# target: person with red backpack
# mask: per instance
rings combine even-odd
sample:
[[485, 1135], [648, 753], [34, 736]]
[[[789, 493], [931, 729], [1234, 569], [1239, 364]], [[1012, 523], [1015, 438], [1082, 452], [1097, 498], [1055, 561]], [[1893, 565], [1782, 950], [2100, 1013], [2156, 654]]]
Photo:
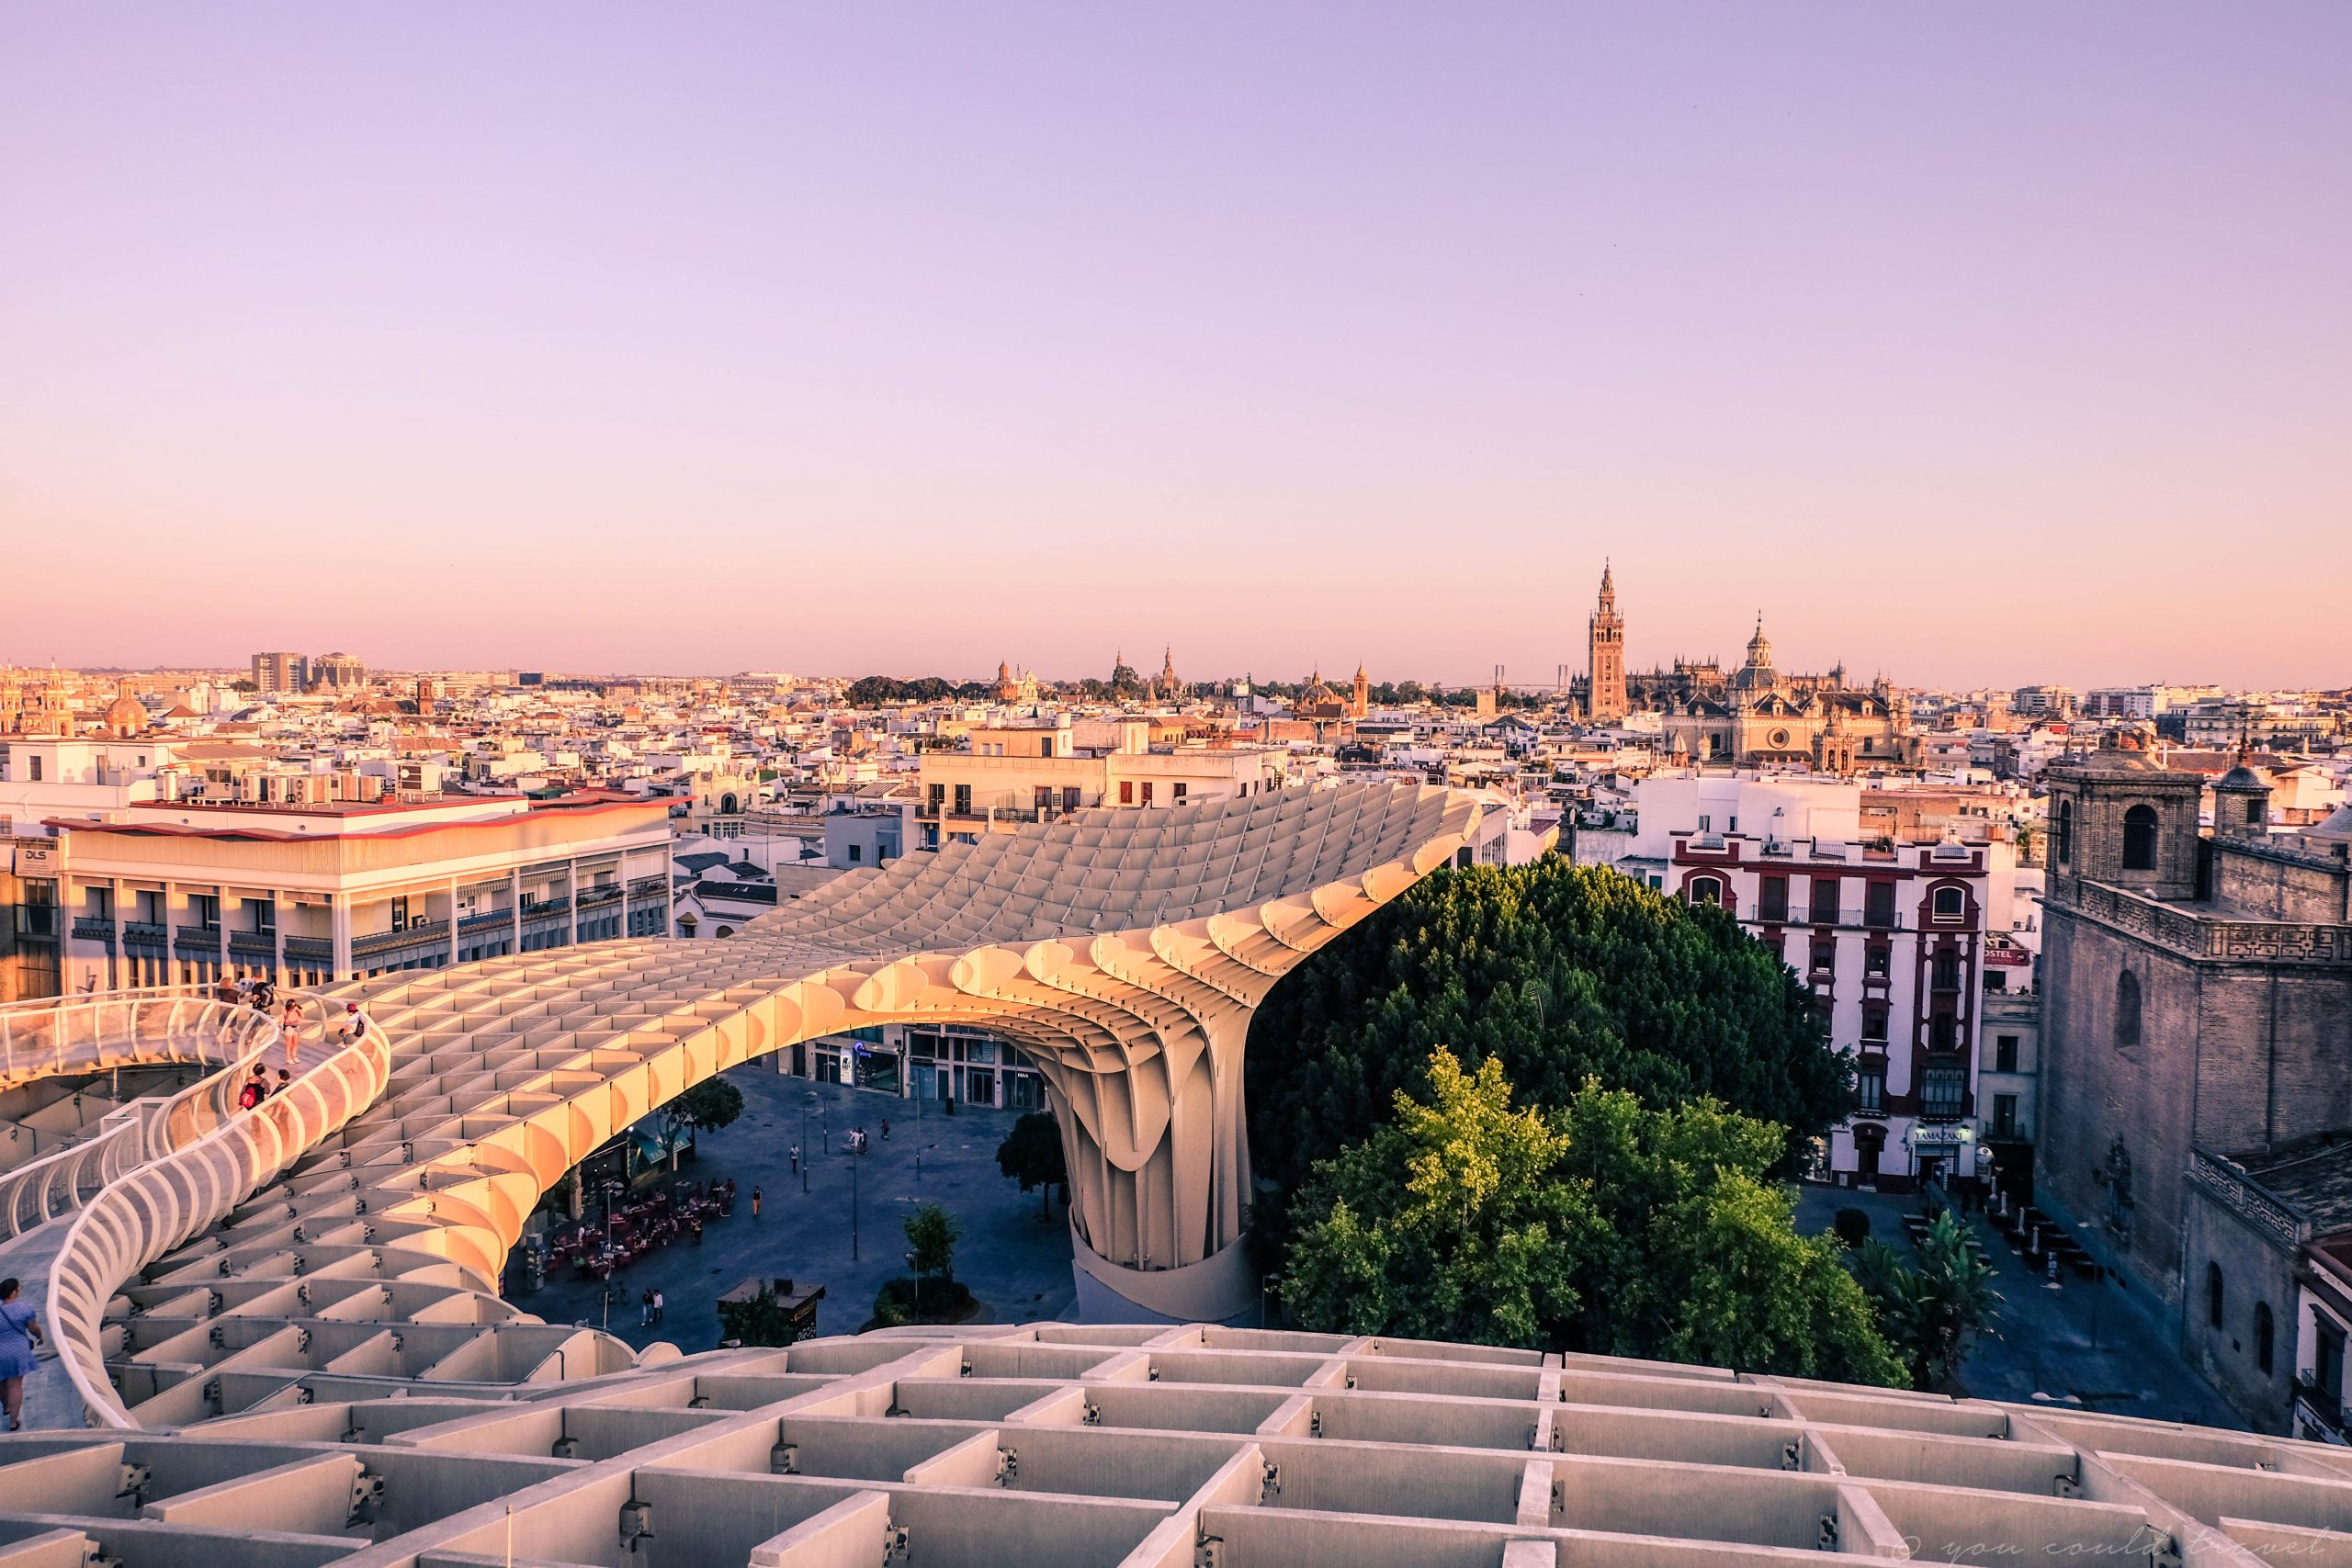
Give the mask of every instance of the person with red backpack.
[[249, 1111], [254, 1109], [269, 1092], [265, 1068], [256, 1066], [240, 1091], [238, 1101], [239, 1109]]

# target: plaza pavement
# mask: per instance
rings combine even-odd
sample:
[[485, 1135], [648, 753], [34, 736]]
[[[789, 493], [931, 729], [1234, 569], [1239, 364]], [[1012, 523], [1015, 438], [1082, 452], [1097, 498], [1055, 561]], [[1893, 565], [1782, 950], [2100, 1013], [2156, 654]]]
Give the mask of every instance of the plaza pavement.
[[[2000, 1401], [2078, 1404], [2087, 1410], [2245, 1430], [2245, 1425], [2178, 1353], [2174, 1330], [2146, 1291], [2114, 1283], [2092, 1284], [2067, 1276], [2060, 1290], [2050, 1290], [2042, 1274], [2011, 1253], [2005, 1238], [1978, 1214], [1967, 1220], [1996, 1273], [1995, 1287], [2004, 1297], [1998, 1337], [1980, 1337], [1960, 1367], [1958, 1381], [1971, 1395]], [[1827, 1229], [1837, 1209], [1851, 1206], [1870, 1213], [1872, 1235], [1890, 1244], [1907, 1263], [1916, 1257], [1901, 1224], [1903, 1215], [1921, 1212], [1918, 1196], [1874, 1193], [1807, 1185], [1800, 1190], [1797, 1226], [1807, 1234]]]
[[[639, 1348], [665, 1339], [690, 1352], [713, 1348], [720, 1339], [715, 1298], [748, 1278], [781, 1276], [828, 1290], [818, 1308], [818, 1334], [853, 1334], [865, 1323], [883, 1282], [907, 1273], [903, 1218], [922, 1201], [938, 1201], [962, 1225], [953, 1271], [981, 1303], [984, 1321], [1023, 1321], [1069, 1316], [1075, 1299], [1068, 1219], [1057, 1201], [1050, 1224], [1039, 1222], [1040, 1195], [1001, 1176], [993, 1156], [1020, 1113], [960, 1105], [952, 1118], [928, 1104], [918, 1124], [914, 1100], [785, 1076], [764, 1058], [725, 1075], [745, 1094], [744, 1114], [725, 1129], [701, 1135], [699, 1159], [682, 1164], [680, 1179], [737, 1181], [735, 1214], [707, 1227], [702, 1244], [675, 1240], [616, 1276], [609, 1330]], [[523, 1310], [549, 1321], [605, 1325], [602, 1285], [560, 1264], [540, 1292], [519, 1291], [510, 1270], [509, 1297]], [[869, 1133], [869, 1150], [858, 1164], [859, 1258], [852, 1259], [852, 1172], [845, 1134], [861, 1124]], [[801, 1137], [802, 1094], [812, 1094], [805, 1148], [813, 1155], [807, 1195], [790, 1167], [789, 1149]], [[639, 1296], [649, 1287], [663, 1292], [667, 1321], [652, 1328], [640, 1327]], [[756, 1185], [765, 1195], [761, 1217], [753, 1219], [750, 1195]], [[602, 1211], [592, 1194], [586, 1214], [593, 1221]]]

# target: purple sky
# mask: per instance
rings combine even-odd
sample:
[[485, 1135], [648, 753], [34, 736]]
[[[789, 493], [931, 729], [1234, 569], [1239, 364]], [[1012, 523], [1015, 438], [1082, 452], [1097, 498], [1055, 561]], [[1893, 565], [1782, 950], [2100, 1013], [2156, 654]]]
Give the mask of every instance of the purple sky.
[[1760, 604], [1784, 669], [1847, 664], [1918, 682], [2213, 679], [2245, 684], [2352, 683], [2345, 569], [2352, 457], [2352, 5], [1167, 6], [51, 6], [0, 7], [0, 661], [232, 661], [258, 648], [346, 649], [379, 665], [977, 674], [1004, 657], [1057, 676], [1175, 655], [1186, 674], [1339, 672], [1542, 681], [1581, 653], [1600, 557], [1613, 554], [1633, 662], [1739, 650]]

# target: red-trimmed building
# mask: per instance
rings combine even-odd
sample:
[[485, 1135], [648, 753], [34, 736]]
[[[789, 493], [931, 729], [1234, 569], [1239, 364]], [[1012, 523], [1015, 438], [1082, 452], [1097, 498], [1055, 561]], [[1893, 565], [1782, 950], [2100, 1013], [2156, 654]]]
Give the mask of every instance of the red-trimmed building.
[[1833, 1131], [1823, 1152], [1824, 1173], [1842, 1183], [1905, 1190], [1929, 1178], [1977, 1177], [1982, 1110], [1977, 1102], [1983, 984], [1988, 932], [2006, 943], [2014, 895], [2015, 846], [2000, 839], [1916, 845], [1860, 837], [1860, 787], [1847, 781], [1797, 775], [1683, 774], [1652, 776], [1638, 786], [1634, 852], [1617, 861], [1618, 869], [1672, 897], [1727, 908], [1754, 937], [1778, 951], [1812, 994], [1831, 1043], [1855, 1058], [1855, 1112]]

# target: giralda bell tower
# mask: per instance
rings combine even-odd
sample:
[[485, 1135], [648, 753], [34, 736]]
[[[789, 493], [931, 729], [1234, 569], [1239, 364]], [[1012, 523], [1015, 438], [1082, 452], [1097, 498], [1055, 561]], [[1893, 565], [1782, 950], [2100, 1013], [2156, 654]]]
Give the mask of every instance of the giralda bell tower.
[[1605, 563], [1596, 609], [1589, 619], [1588, 720], [1595, 725], [1621, 722], [1628, 711], [1623, 640], [1623, 623], [1616, 609], [1613, 582], [1610, 567]]

